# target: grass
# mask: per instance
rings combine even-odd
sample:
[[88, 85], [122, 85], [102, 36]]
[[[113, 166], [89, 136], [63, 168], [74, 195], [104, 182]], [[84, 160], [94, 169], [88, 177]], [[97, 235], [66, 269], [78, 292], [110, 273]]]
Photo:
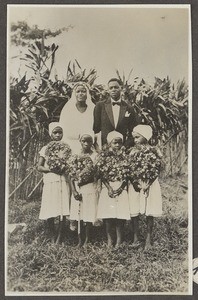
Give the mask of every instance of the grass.
[[187, 254], [188, 244], [188, 218], [187, 195], [186, 190], [182, 187], [186, 180], [185, 176], [178, 178], [169, 178], [161, 180], [164, 213], [162, 218], [155, 219], [153, 240], [154, 244], [151, 250], [144, 253], [143, 249], [145, 236], [145, 219], [143, 215], [140, 220], [140, 238], [143, 244], [137, 249], [131, 248], [132, 236], [129, 221], [124, 227], [124, 242], [120, 249], [114, 250], [109, 250], [106, 245], [105, 231], [103, 227], [94, 227], [92, 233], [92, 240], [87, 249], [77, 248], [77, 234], [69, 230], [68, 225], [65, 231], [64, 243], [60, 245], [51, 244], [48, 239], [45, 222], [38, 220], [40, 204], [39, 200], [28, 202], [20, 200], [16, 201], [11, 200], [9, 204], [9, 223], [25, 222], [28, 226], [25, 232], [19, 231], [15, 234], [10, 235], [8, 241], [8, 270], [7, 290], [13, 292], [114, 292], [158, 292], [187, 293], [188, 281], [188, 258]]

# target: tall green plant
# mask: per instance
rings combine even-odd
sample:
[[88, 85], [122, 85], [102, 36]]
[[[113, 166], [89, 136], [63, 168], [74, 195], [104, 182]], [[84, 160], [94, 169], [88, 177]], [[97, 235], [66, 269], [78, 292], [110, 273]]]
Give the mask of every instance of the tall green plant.
[[36, 41], [36, 43], [29, 47], [23, 59], [26, 63], [26, 68], [31, 70], [31, 78], [27, 79], [26, 73], [21, 80], [14, 78], [10, 78], [10, 143], [12, 154], [14, 154], [15, 158], [21, 155], [25, 157], [25, 150], [26, 146], [33, 135], [38, 134], [41, 127], [46, 127], [46, 124], [56, 116], [57, 106], [64, 105], [67, 101], [70, 95], [69, 94], [71, 89], [67, 86], [68, 90], [63, 89], [64, 84], [60, 82], [53, 83], [49, 78], [54, 64], [55, 54], [58, 48], [54, 43], [49, 47], [44, 46], [44, 39], [40, 42]]
[[176, 134], [183, 130], [186, 130], [188, 121], [188, 87], [185, 81], [186, 80], [178, 81], [177, 86], [171, 85], [171, 81], [168, 76], [162, 80], [156, 77], [153, 85], [146, 83], [143, 79], [137, 84], [137, 78], [135, 78], [133, 84], [129, 83], [129, 76], [126, 81], [125, 76], [121, 77], [118, 71], [117, 72], [118, 78], [122, 81], [123, 95], [123, 99], [131, 105], [132, 105], [136, 113], [139, 118], [140, 122], [148, 124], [153, 128], [154, 132], [154, 139], [156, 143], [158, 139], [164, 141], [172, 134]]

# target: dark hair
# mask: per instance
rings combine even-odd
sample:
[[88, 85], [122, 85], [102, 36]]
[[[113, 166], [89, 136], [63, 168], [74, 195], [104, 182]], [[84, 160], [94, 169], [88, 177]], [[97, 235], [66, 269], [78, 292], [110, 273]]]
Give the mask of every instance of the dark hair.
[[121, 87], [122, 85], [121, 79], [120, 81], [118, 78], [112, 78], [108, 81], [108, 85], [111, 81], [112, 82], [116, 81]]
[[83, 133], [81, 137], [80, 135], [80, 142], [81, 140], [84, 136], [85, 136], [89, 137], [92, 141], [93, 143], [93, 137], [89, 134], [84, 133], [84, 135]]

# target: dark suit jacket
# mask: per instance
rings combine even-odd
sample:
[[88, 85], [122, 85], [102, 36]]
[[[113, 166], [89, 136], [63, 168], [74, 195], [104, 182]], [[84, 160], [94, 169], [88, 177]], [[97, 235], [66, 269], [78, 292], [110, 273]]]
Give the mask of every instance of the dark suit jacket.
[[137, 118], [135, 115], [133, 108], [125, 102], [121, 100], [120, 112], [118, 122], [116, 128], [114, 122], [112, 106], [110, 97], [107, 100], [103, 101], [97, 103], [94, 110], [94, 119], [93, 130], [96, 134], [100, 132], [101, 130], [102, 145], [106, 144], [107, 142], [107, 137], [108, 133], [114, 130], [115, 130], [123, 134], [125, 144], [127, 137], [130, 137], [131, 135], [132, 130], [135, 125], [137, 125]]

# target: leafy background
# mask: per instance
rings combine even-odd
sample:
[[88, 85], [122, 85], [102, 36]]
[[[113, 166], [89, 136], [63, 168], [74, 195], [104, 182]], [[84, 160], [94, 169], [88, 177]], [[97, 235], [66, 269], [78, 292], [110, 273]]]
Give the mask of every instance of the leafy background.
[[149, 84], [143, 78], [136, 78], [131, 82], [132, 69], [128, 75], [120, 75], [119, 71], [115, 74], [122, 82], [122, 96], [124, 100], [132, 105], [142, 122], [151, 125], [154, 130], [154, 136], [152, 143], [160, 146], [164, 156], [164, 169], [160, 177], [163, 194], [164, 216], [155, 221], [154, 246], [151, 252], [146, 254], [143, 250], [145, 231], [145, 221], [142, 217], [140, 225], [142, 246], [135, 250], [130, 247], [133, 235], [130, 224], [125, 224], [125, 242], [121, 249], [110, 251], [106, 249], [105, 231], [103, 227], [93, 229], [92, 244], [86, 249], [76, 249], [77, 238], [76, 233], [71, 233], [67, 225], [63, 245], [53, 245], [49, 243], [45, 224], [38, 220], [42, 186], [42, 176], [37, 171], [38, 152], [43, 145], [49, 141], [47, 129], [50, 122], [59, 120], [61, 110], [71, 96], [73, 85], [79, 81], [84, 81], [89, 85], [93, 103], [101, 101], [109, 94], [104, 84], [96, 84], [97, 72], [95, 68], [88, 70], [82, 67], [77, 60], [69, 63], [65, 72], [65, 78], [61, 80], [56, 76], [51, 77], [56, 54], [59, 49], [57, 44], [46, 45], [46, 37], [60, 34], [64, 30], [68, 30], [72, 28], [63, 28], [58, 31], [41, 30], [37, 27], [30, 28], [26, 23], [13, 24], [11, 39], [13, 44], [25, 46], [25, 54], [22, 58], [26, 66], [26, 72], [21, 76], [10, 79], [10, 146], [9, 169], [9, 207], [8, 224], [24, 222], [28, 225], [24, 231], [21, 227], [8, 236], [8, 278], [7, 287], [9, 291], [37, 291], [41, 292], [50, 291], [76, 292], [80, 291], [97, 292], [107, 291], [146, 292], [186, 292], [188, 284], [187, 280], [188, 274], [187, 239], [188, 235], [187, 178], [188, 142], [188, 86], [184, 79], [172, 85], [170, 77], [161, 79], [156, 77], [153, 84]]

